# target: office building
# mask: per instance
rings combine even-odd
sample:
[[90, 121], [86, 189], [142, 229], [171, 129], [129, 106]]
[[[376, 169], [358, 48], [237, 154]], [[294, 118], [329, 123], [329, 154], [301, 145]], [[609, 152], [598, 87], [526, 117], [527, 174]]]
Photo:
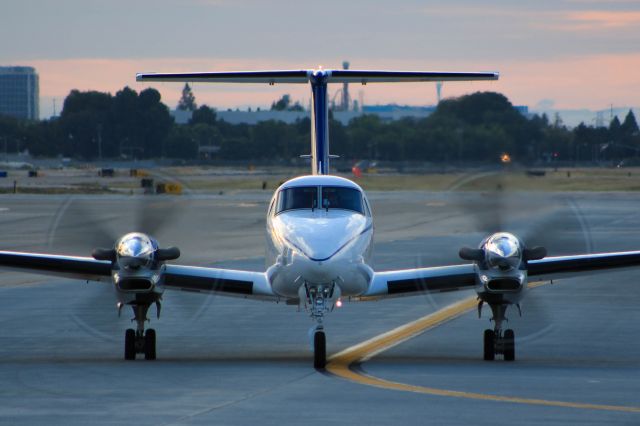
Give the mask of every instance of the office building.
[[0, 115], [6, 115], [22, 119], [36, 120], [39, 119], [39, 79], [38, 75], [33, 67], [15, 66], [0, 67]]

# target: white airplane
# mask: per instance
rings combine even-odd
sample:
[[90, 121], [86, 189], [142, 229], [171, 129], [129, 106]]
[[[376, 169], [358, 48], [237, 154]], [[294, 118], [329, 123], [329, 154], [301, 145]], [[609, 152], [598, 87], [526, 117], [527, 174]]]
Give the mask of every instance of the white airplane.
[[543, 279], [562, 274], [585, 273], [596, 270], [640, 265], [640, 251], [547, 257], [545, 248], [529, 248], [513, 234], [498, 232], [486, 237], [476, 249], [464, 248], [460, 250], [460, 257], [471, 262], [467, 264], [376, 272], [370, 265], [374, 229], [370, 206], [365, 194], [357, 184], [345, 178], [329, 175], [329, 151], [327, 85], [331, 83], [356, 83], [485, 80], [496, 80], [499, 74], [491, 72], [471, 73], [365, 71], [320, 69], [312, 70], [168, 74], [144, 73], [136, 75], [139, 82], [162, 82], [303, 83], [312, 85], [311, 151], [312, 174], [287, 181], [276, 190], [268, 208], [266, 225], [267, 237], [266, 272], [259, 272], [179, 265], [166, 263], [179, 257], [178, 248], [161, 248], [151, 236], [136, 232], [123, 235], [111, 249], [96, 249], [90, 257], [0, 251], [0, 267], [10, 268], [79, 279], [112, 282], [120, 309], [126, 304], [133, 308], [137, 329], [127, 329], [125, 337], [125, 359], [132, 360], [140, 353], [147, 359], [156, 359], [155, 330], [145, 330], [148, 308], [156, 303], [158, 312], [165, 289], [178, 289], [303, 305], [316, 323], [313, 342], [315, 368], [324, 368], [326, 363], [326, 341], [322, 318], [345, 298], [374, 299], [434, 292], [476, 289], [480, 307], [486, 302], [492, 310], [494, 327], [484, 332], [484, 359], [491, 360], [499, 353], [507, 360], [515, 359], [514, 330], [503, 330], [506, 309], [511, 305], [518, 305], [526, 293], [529, 277]]

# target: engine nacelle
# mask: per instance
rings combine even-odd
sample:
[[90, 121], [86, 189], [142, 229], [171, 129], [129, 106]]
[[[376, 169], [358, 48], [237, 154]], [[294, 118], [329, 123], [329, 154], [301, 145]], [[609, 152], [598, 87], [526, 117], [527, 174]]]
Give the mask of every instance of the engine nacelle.
[[177, 247], [159, 248], [157, 241], [145, 234], [133, 232], [120, 237], [112, 249], [95, 249], [92, 254], [95, 259], [111, 261], [112, 265], [114, 283], [120, 291], [137, 293], [152, 291], [159, 282], [161, 277], [161, 268], [164, 261], [177, 259], [180, 255], [180, 251]]
[[482, 241], [478, 249], [464, 247], [460, 249], [459, 254], [462, 259], [476, 262], [479, 281], [483, 286], [486, 292], [499, 294], [519, 292], [525, 287], [527, 276], [527, 261], [540, 259], [546, 256], [546, 249], [539, 247], [527, 249], [521, 240], [511, 233], [501, 232], [491, 235]]

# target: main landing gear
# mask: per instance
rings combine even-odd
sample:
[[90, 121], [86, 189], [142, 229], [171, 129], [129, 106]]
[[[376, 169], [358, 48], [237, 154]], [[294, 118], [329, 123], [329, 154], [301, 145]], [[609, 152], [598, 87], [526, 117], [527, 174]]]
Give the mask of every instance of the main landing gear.
[[509, 329], [502, 331], [502, 322], [506, 320], [505, 313], [508, 305], [504, 304], [494, 305], [490, 305], [493, 315], [492, 321], [495, 323], [494, 330], [488, 329], [484, 330], [484, 360], [493, 361], [496, 354], [502, 354], [505, 361], [515, 361], [515, 335], [513, 330]]
[[124, 356], [125, 360], [135, 360], [137, 354], [143, 354], [146, 360], [156, 360], [156, 333], [154, 329], [147, 329], [145, 333], [145, 322], [148, 321], [147, 314], [150, 304], [134, 304], [132, 307], [134, 314], [134, 319], [131, 321], [136, 321], [137, 325], [136, 330], [132, 329], [127, 329], [125, 335], [125, 347]]

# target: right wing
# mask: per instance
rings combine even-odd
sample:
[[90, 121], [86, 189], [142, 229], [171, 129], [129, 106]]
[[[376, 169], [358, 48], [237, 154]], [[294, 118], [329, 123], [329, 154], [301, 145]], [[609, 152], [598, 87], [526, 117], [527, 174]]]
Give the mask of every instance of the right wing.
[[165, 265], [164, 276], [164, 288], [203, 293], [215, 293], [228, 296], [268, 300], [276, 300], [280, 299], [272, 290], [266, 273], [249, 271], [203, 267], [176, 265]]
[[[168, 289], [173, 289], [205, 293], [215, 293], [223, 295], [268, 300], [279, 300], [272, 290], [265, 272], [258, 272], [213, 268], [165, 264], [163, 270], [164, 286]], [[84, 280], [112, 282], [111, 265], [110, 261], [102, 261], [89, 257], [84, 257], [23, 252], [0, 251], [0, 267], [19, 271]]]
[[102, 281], [111, 280], [111, 263], [107, 261], [99, 261], [89, 257], [84, 257], [60, 255], [5, 251], [0, 251], [0, 267], [27, 272], [78, 279], [96, 281]]

